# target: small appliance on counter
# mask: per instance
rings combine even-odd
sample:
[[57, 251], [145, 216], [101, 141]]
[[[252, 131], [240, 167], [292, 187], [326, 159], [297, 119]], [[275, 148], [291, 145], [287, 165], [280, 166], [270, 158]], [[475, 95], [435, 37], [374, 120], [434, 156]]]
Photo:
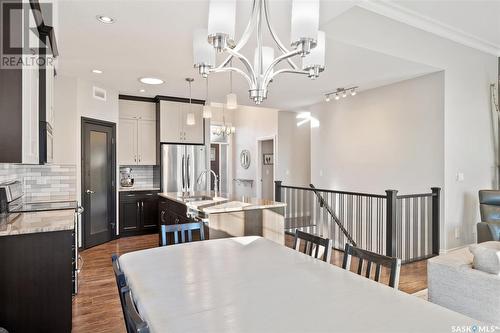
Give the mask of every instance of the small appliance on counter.
[[121, 187], [132, 187], [134, 184], [134, 178], [132, 178], [132, 173], [131, 175], [132, 169], [130, 168], [124, 168], [120, 170], [120, 183]]
[[83, 207], [79, 206], [77, 201], [73, 200], [64, 201], [24, 202], [23, 197], [24, 194], [22, 185], [20, 181], [7, 181], [9, 182], [0, 183], [0, 224], [3, 221], [7, 221], [7, 223], [13, 222], [20, 213], [35, 212], [62, 210], [72, 210], [75, 212], [74, 217], [75, 225], [72, 249], [73, 269], [73, 294], [76, 294], [78, 290], [78, 274], [80, 270], [79, 263], [78, 243], [79, 235], [78, 230], [79, 220], [83, 211]]

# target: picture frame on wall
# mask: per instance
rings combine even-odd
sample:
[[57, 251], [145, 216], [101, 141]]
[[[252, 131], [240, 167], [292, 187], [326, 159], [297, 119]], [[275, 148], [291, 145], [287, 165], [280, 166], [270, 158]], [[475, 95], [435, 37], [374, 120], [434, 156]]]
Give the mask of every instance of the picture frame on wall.
[[267, 154], [263, 154], [263, 164], [266, 165], [273, 165], [274, 163], [273, 153], [269, 153]]

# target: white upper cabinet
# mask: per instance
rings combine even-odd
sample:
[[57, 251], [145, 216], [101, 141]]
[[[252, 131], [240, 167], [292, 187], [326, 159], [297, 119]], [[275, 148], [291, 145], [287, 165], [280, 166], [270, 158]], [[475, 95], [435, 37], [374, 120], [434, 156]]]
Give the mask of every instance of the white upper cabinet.
[[137, 132], [138, 134], [137, 125], [137, 120], [120, 118], [119, 121], [118, 149], [118, 161], [120, 165], [136, 165], [138, 160], [137, 151]]
[[157, 165], [156, 156], [157, 143], [156, 130], [156, 103], [137, 101], [119, 100], [119, 116], [118, 159], [119, 165]]
[[138, 120], [138, 165], [156, 165], [156, 151], [157, 147], [156, 138], [156, 121], [152, 120]]
[[[204, 144], [204, 122], [202, 114], [203, 105], [193, 104], [175, 102], [160, 100], [160, 141], [163, 143], [198, 144]], [[191, 117], [194, 122], [188, 125], [188, 117]], [[192, 113], [192, 117], [188, 115]]]

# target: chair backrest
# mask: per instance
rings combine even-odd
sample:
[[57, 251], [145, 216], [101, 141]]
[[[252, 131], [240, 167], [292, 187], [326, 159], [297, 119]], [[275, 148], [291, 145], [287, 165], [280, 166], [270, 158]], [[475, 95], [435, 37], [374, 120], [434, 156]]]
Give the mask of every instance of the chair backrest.
[[122, 288], [124, 300], [124, 314], [128, 333], [149, 333], [150, 331], [148, 326], [146, 322], [142, 319], [137, 311], [135, 304], [132, 297], [131, 292], [128, 286]]
[[[381, 267], [387, 267], [390, 271], [389, 286], [398, 289], [400, 272], [401, 262], [400, 258], [389, 257], [358, 248], [346, 243], [342, 267], [344, 269], [350, 270], [351, 264], [351, 258], [354, 257], [358, 258], [358, 263], [357, 274], [370, 278], [372, 270], [372, 264], [375, 264], [375, 271], [374, 280], [380, 283]], [[364, 275], [363, 273], [363, 267], [366, 260], [366, 267]]]
[[[193, 222], [191, 223], [187, 223], [168, 225], [161, 225], [161, 246], [169, 245], [167, 239], [167, 234], [172, 232], [174, 240], [173, 244], [183, 243], [188, 242], [192, 242], [193, 237], [192, 236], [192, 230], [199, 230], [200, 236], [200, 240], [205, 240], [204, 229], [204, 222]], [[187, 232], [187, 238], [185, 237]]]
[[[298, 251], [322, 260], [329, 263], [331, 258], [332, 248], [332, 240], [315, 235], [310, 234], [296, 229], [294, 243], [294, 249]], [[301, 252], [301, 249], [301, 244], [303, 242], [305, 243]], [[319, 248], [323, 246], [323, 250]], [[323, 252], [321, 254], [320, 250]]]
[[495, 222], [500, 221], [500, 191], [496, 190], [479, 190], [479, 197], [480, 206], [481, 222]]
[[[124, 273], [121, 270], [119, 266], [118, 257], [116, 254], [112, 254], [112, 265], [114, 273], [118, 291], [122, 308], [124, 317], [125, 317], [125, 308], [124, 299], [123, 295], [122, 290], [126, 285], [126, 281]], [[128, 326], [126, 320], [125, 322], [128, 332]]]

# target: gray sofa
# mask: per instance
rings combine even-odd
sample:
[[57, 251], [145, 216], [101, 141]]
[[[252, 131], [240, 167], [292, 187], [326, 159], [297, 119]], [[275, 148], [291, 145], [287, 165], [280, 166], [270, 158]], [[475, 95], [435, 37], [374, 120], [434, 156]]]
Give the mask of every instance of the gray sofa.
[[480, 190], [479, 195], [481, 222], [477, 224], [477, 239], [478, 243], [489, 241], [500, 241], [500, 190]]
[[429, 301], [465, 315], [475, 319], [486, 324], [494, 324], [500, 326], [500, 275], [491, 274], [472, 268], [473, 256], [468, 248], [463, 248], [429, 259], [427, 265]]

